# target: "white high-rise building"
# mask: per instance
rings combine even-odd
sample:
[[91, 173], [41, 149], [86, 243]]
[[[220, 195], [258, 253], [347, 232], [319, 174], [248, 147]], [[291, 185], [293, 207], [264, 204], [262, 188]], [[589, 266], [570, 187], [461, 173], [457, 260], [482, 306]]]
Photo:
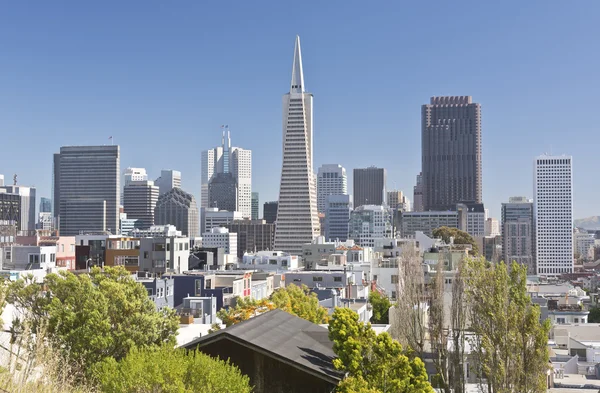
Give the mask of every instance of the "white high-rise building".
[[35, 231], [36, 227], [36, 187], [28, 187], [16, 185], [8, 185], [1, 188], [7, 192], [7, 193], [19, 195], [21, 200], [20, 209], [21, 214], [20, 229], [24, 235], [26, 232]]
[[121, 203], [123, 206], [124, 200], [124, 188], [129, 185], [133, 181], [147, 181], [148, 179], [147, 173], [145, 168], [136, 168], [128, 167], [125, 171], [123, 178], [123, 189], [121, 192]]
[[159, 187], [159, 194], [162, 195], [167, 193], [174, 188], [181, 188], [181, 172], [174, 170], [162, 170], [161, 175], [154, 183], [155, 186]]
[[573, 272], [573, 199], [572, 176], [572, 156], [557, 156], [543, 155], [536, 157], [534, 164], [534, 211], [536, 255], [536, 269], [538, 275], [550, 276]]
[[317, 208], [316, 182], [313, 170], [313, 94], [305, 92], [301, 56], [300, 40], [297, 35], [296, 39], [290, 92], [283, 96], [283, 158], [280, 187], [274, 245], [274, 249], [288, 252], [294, 255], [301, 255], [303, 244], [312, 243], [314, 238], [320, 235], [320, 226]]
[[[232, 195], [235, 199], [236, 211], [241, 212], [244, 218], [251, 218], [252, 209], [251, 205], [252, 195], [252, 152], [249, 150], [231, 146], [231, 139], [229, 130], [223, 131], [222, 142], [222, 146], [207, 150], [201, 152], [201, 207], [207, 208], [212, 207], [223, 208], [227, 204], [220, 204], [218, 200], [210, 200], [210, 189], [211, 180], [216, 178], [216, 175], [231, 173], [235, 183], [235, 193], [238, 195]], [[224, 194], [221, 190], [218, 192], [213, 192], [213, 195]], [[222, 183], [223, 179], [218, 179]]]
[[324, 213], [326, 208], [326, 200], [328, 195], [347, 195], [347, 177], [345, 168], [338, 164], [324, 164], [319, 168], [317, 178], [317, 208], [320, 213]]

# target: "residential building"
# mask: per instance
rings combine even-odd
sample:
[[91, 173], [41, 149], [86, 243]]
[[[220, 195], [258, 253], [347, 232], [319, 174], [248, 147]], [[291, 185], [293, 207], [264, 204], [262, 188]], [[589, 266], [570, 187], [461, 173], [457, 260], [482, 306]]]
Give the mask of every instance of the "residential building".
[[474, 237], [481, 237], [485, 236], [485, 212], [484, 205], [480, 203], [464, 202], [456, 204], [456, 209], [458, 213], [458, 229], [459, 229], [468, 233]]
[[252, 154], [251, 150], [231, 146], [231, 138], [228, 126], [225, 126], [222, 138], [222, 146], [201, 152], [201, 208], [217, 207], [222, 210], [238, 211], [242, 213], [243, 218], [251, 218], [252, 210], [252, 193], [251, 189], [252, 169]]
[[166, 193], [161, 195], [158, 200], [156, 205], [154, 219], [156, 225], [174, 225], [177, 229], [181, 230], [183, 235], [192, 238], [198, 237], [199, 225], [198, 210], [194, 196], [184, 191], [180, 187], [175, 187]]
[[461, 201], [471, 201], [482, 204], [482, 161], [481, 138], [481, 105], [473, 102], [471, 96], [448, 96], [446, 97], [431, 97], [430, 103], [422, 106], [422, 174], [424, 206], [424, 211], [442, 211], [452, 209]]
[[350, 217], [352, 210], [352, 197], [348, 195], [328, 195], [326, 199], [325, 210], [325, 239], [329, 241], [346, 241], [348, 238]]
[[305, 285], [310, 288], [329, 289], [334, 289], [339, 293], [341, 298], [346, 299], [368, 298], [368, 286], [367, 288], [364, 272], [360, 271], [355, 272], [350, 270], [332, 270], [328, 271], [324, 270], [316, 271], [289, 271], [285, 273], [285, 285], [295, 285], [300, 286]]
[[146, 181], [130, 180], [124, 188], [123, 205], [125, 213], [129, 219], [139, 220], [137, 224], [139, 228], [149, 228], [155, 224], [155, 210], [159, 196], [159, 187], [155, 186], [153, 181], [144, 180]]
[[105, 260], [105, 266], [122, 266], [130, 272], [135, 272], [140, 270], [140, 238], [127, 236], [111, 236], [106, 239]]
[[292, 255], [279, 251], [260, 251], [253, 253], [245, 253], [242, 258], [241, 268], [250, 269], [256, 269], [268, 271], [269, 270], [296, 270], [300, 268], [299, 260], [299, 256]]
[[43, 197], [41, 197], [40, 200], [39, 212], [42, 213], [51, 213], [52, 211], [52, 203], [51, 199]]
[[422, 173], [419, 173], [419, 175], [417, 175], [416, 185], [414, 186], [413, 193], [413, 211], [416, 212], [420, 212], [424, 211], [423, 190], [422, 177]]
[[355, 168], [353, 171], [353, 188], [354, 206], [357, 208], [363, 205], [382, 205], [386, 204], [386, 170], [383, 168], [377, 168], [373, 166], [366, 168]]
[[258, 220], [259, 218], [259, 193], [257, 192], [252, 192], [251, 209], [251, 219], [254, 220]]
[[181, 273], [188, 270], [189, 244], [189, 238], [180, 236], [163, 236], [159, 237], [143, 237], [140, 239], [139, 260], [139, 270], [157, 274], [170, 273]]
[[273, 250], [274, 240], [275, 224], [268, 224], [263, 220], [235, 220], [227, 225], [229, 232], [237, 234], [237, 257], [241, 260], [246, 252], [252, 252]]
[[534, 164], [535, 171], [534, 186], [534, 215], [536, 244], [535, 248], [537, 275], [553, 276], [573, 272], [573, 197], [572, 174], [572, 156], [555, 156], [543, 155], [536, 157]]
[[151, 227], [146, 229], [141, 229], [137, 228], [133, 230], [130, 236], [137, 238], [148, 237], [182, 237], [182, 231], [177, 229], [174, 225], [155, 225]]
[[334, 368], [330, 360], [334, 358], [333, 343], [327, 339], [327, 329], [281, 310], [273, 310], [252, 318], [247, 321], [199, 338], [185, 345], [186, 350], [198, 350], [210, 356], [226, 359], [239, 368], [241, 373], [250, 377], [250, 385], [254, 387], [253, 392], [258, 393], [277, 392], [296, 393], [313, 392], [317, 393], [334, 391], [344, 374]]
[[202, 208], [202, 216], [201, 227], [200, 229], [201, 233], [210, 232], [211, 229], [217, 227], [225, 227], [230, 224], [236, 220], [242, 220], [243, 218], [241, 212], [234, 211], [220, 210], [217, 208]]
[[347, 195], [347, 180], [345, 168], [338, 164], [325, 164], [319, 167], [317, 178], [317, 208], [320, 213], [325, 213], [327, 195]]
[[290, 92], [283, 96], [283, 157], [274, 246], [276, 250], [281, 250], [296, 255], [301, 253], [303, 244], [309, 243], [320, 234], [319, 221], [317, 207], [316, 182], [313, 170], [313, 94], [305, 92], [300, 44], [300, 38], [296, 37]]
[[391, 237], [392, 231], [391, 212], [387, 207], [379, 205], [362, 205], [351, 212], [349, 227], [349, 238], [353, 240], [360, 246], [373, 247], [375, 246], [376, 239]]
[[[145, 277], [142, 273], [137, 276], [137, 281], [143, 285], [148, 292], [148, 296], [155, 304], [156, 310], [161, 310], [166, 307], [173, 309], [175, 308], [174, 299], [174, 289], [175, 281], [172, 277], [166, 276], [160, 278], [156, 277], [150, 277], [147, 272]], [[198, 309], [195, 302], [188, 300], [194, 298], [185, 298], [189, 301], [184, 301], [185, 312], [190, 312], [190, 307], [193, 308], [192, 315], [193, 313], [193, 318], [203, 318], [203, 312], [198, 317], [197, 311], [203, 311]], [[214, 301], [215, 309], [216, 307], [216, 301]]]
[[224, 248], [216, 247], [194, 247], [191, 252], [189, 258], [189, 264], [188, 268], [191, 270], [207, 270], [211, 271], [226, 270], [229, 261], [226, 261], [225, 252]]
[[2, 187], [0, 187], [6, 191], [6, 193], [18, 195], [20, 196], [20, 211], [21, 217], [19, 230], [22, 232], [31, 232], [36, 230], [36, 187], [28, 187], [13, 185], [7, 185]]
[[56, 267], [56, 246], [39, 246], [37, 245], [33, 246], [11, 245], [2, 247], [2, 255], [0, 256], [2, 261], [2, 270], [31, 270], [42, 269], [46, 270]]
[[94, 233], [88, 233], [77, 235], [75, 237], [75, 260], [77, 270], [82, 270], [90, 268], [94, 266], [104, 266], [105, 261], [106, 241], [111, 234], [108, 232], [98, 232]]
[[155, 180], [154, 185], [159, 187], [159, 195], [165, 194], [175, 188], [181, 188], [181, 172], [174, 170], [161, 170], [161, 176]]
[[[57, 237], [53, 237], [51, 240], [56, 247], [56, 266], [65, 268], [68, 270], [72, 270], [76, 268], [75, 237], [71, 236], [59, 236]], [[40, 242], [42, 243], [47, 242], [43, 237]], [[49, 242], [47, 244], [51, 245], [53, 243]]]
[[514, 261], [520, 264], [527, 266], [528, 274], [533, 275], [537, 273], [534, 255], [534, 242], [533, 205], [532, 201], [524, 197], [510, 197], [508, 203], [502, 203], [501, 212], [501, 227], [503, 258], [505, 262], [510, 263]]
[[485, 222], [485, 236], [496, 236], [500, 235], [500, 227], [499, 222], [496, 218], [488, 217]]
[[272, 201], [274, 202], [265, 202], [263, 206], [263, 218], [267, 223], [272, 224], [270, 223], [275, 223], [277, 218], [278, 202], [276, 201]]
[[458, 228], [458, 211], [428, 211], [418, 212], [413, 212], [401, 213], [399, 219], [400, 221], [399, 226], [401, 229], [401, 236], [404, 238], [413, 238], [417, 232], [422, 232], [428, 236], [432, 236], [433, 230], [443, 226], [454, 228]]
[[115, 231], [119, 230], [120, 170], [120, 150], [118, 145], [108, 145], [104, 146], [71, 146], [61, 147], [60, 152], [55, 155], [54, 190], [54, 197], [58, 202], [58, 228], [61, 235], [68, 236], [78, 235], [81, 231]]
[[590, 233], [582, 231], [575, 229], [574, 235], [574, 246], [575, 244], [574, 251], [581, 257], [579, 258], [588, 259], [589, 249], [594, 246], [595, 242], [595, 233]]
[[202, 234], [203, 242], [203, 247], [212, 247], [223, 248], [225, 253], [226, 254], [234, 256], [237, 258], [238, 253], [237, 250], [237, 241], [238, 233], [230, 233], [229, 229], [221, 227], [216, 227], [207, 232]]

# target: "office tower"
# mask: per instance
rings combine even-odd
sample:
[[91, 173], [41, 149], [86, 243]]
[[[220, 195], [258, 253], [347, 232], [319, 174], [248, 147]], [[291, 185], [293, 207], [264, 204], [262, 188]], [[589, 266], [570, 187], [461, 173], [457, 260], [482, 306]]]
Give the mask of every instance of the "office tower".
[[317, 208], [316, 185], [313, 169], [313, 94], [305, 92], [303, 75], [300, 42], [299, 37], [296, 37], [290, 92], [283, 96], [283, 157], [274, 246], [278, 250], [297, 255], [301, 254], [303, 244], [310, 243], [320, 234], [319, 221]]
[[596, 237], [595, 233], [589, 233], [586, 231], [575, 228], [574, 237], [574, 250], [580, 259], [587, 260], [589, 259], [590, 253], [593, 257], [593, 251], [591, 252], [589, 251], [593, 247], [595, 243]]
[[573, 200], [572, 177], [572, 156], [557, 156], [543, 155], [536, 157], [534, 164], [535, 169], [534, 190], [534, 213], [536, 245], [535, 250], [537, 275], [557, 275], [573, 272]]
[[55, 228], [58, 228], [58, 219], [60, 203], [60, 153], [54, 153], [53, 156], [52, 184], [52, 216]]
[[466, 202], [458, 203], [455, 208], [458, 213], [458, 229], [466, 232], [475, 237], [481, 237], [485, 236], [485, 212], [484, 205], [480, 203]]
[[40, 200], [39, 212], [42, 213], [51, 213], [52, 211], [52, 203], [51, 199], [43, 197], [41, 197]]
[[397, 190], [387, 191], [387, 204], [391, 209], [396, 210], [407, 211], [411, 211], [411, 207], [410, 200], [404, 195], [402, 191]]
[[194, 196], [184, 191], [178, 187], [174, 187], [165, 194], [160, 195], [156, 205], [154, 219], [156, 225], [174, 225], [177, 229], [181, 231], [183, 236], [186, 236], [192, 239], [198, 237], [199, 229], [199, 214], [197, 205]]
[[225, 254], [231, 255], [237, 257], [238, 253], [237, 246], [238, 242], [237, 237], [237, 233], [230, 233], [228, 228], [221, 227], [217, 227], [210, 230], [210, 231], [202, 234], [203, 247], [210, 248], [223, 248]]
[[16, 194], [10, 194], [0, 187], [0, 244], [13, 243], [21, 225], [21, 197]]
[[536, 274], [534, 254], [534, 223], [533, 219], [534, 215], [533, 202], [524, 197], [510, 197], [508, 203], [502, 203], [501, 212], [501, 231], [503, 246], [503, 260], [507, 263], [511, 263], [515, 261], [520, 264], [527, 266], [528, 274]]
[[278, 204], [277, 200], [272, 202], [265, 202], [263, 206], [263, 219], [268, 223], [275, 223], [277, 219]]
[[345, 168], [338, 164], [324, 164], [319, 168], [317, 178], [317, 207], [320, 214], [325, 212], [326, 199], [328, 195], [347, 195], [347, 177]]
[[251, 219], [254, 220], [258, 220], [259, 214], [259, 193], [257, 192], [252, 192], [251, 211]]
[[400, 227], [400, 235], [404, 238], [414, 238], [417, 231], [422, 232], [428, 236], [432, 236], [433, 230], [443, 226], [454, 228], [458, 228], [458, 211], [428, 211], [426, 212], [401, 212], [397, 218], [396, 233]]
[[161, 176], [155, 180], [154, 185], [159, 187], [159, 195], [165, 194], [175, 188], [181, 188], [181, 172], [174, 170], [161, 170]]
[[105, 146], [73, 146], [61, 147], [59, 154], [55, 155], [55, 167], [59, 165], [54, 177], [55, 184], [54, 189], [59, 196], [58, 228], [61, 236], [74, 236], [83, 231], [111, 231], [115, 233], [119, 230], [120, 164], [120, 150], [118, 145]]
[[2, 174], [0, 174], [0, 187], [3, 186], [4, 186], [4, 175]]
[[472, 102], [472, 96], [451, 96], [449, 97], [432, 97], [430, 103], [422, 106], [422, 165], [424, 210], [435, 211], [440, 211], [452, 209], [461, 201], [471, 201], [482, 204], [482, 165], [481, 142], [481, 105]]
[[123, 207], [128, 219], [134, 219], [139, 220], [137, 224], [138, 228], [145, 229], [155, 224], [154, 215], [159, 196], [159, 187], [155, 186], [153, 181], [144, 180], [129, 180], [127, 185], [124, 188]]
[[260, 251], [273, 250], [273, 246], [275, 229], [275, 224], [268, 224], [263, 220], [236, 220], [226, 225], [230, 233], [237, 233], [237, 257], [241, 260], [245, 252], [252, 253]]
[[38, 221], [36, 225], [36, 229], [47, 230], [51, 230], [53, 226], [52, 225], [52, 213], [50, 212], [40, 212], [38, 215]]
[[146, 181], [148, 180], [148, 176], [145, 168], [134, 168], [130, 167], [125, 170], [123, 182], [123, 187], [125, 187], [134, 181]]
[[373, 166], [368, 168], [362, 168], [354, 169], [353, 174], [354, 206], [359, 207], [363, 205], [383, 205], [387, 202], [385, 201], [386, 193], [386, 170], [383, 168], [377, 168]]
[[422, 177], [422, 173], [418, 174], [416, 180], [416, 185], [414, 186], [413, 193], [413, 211], [416, 212], [420, 212], [424, 211], [423, 198], [423, 190]]
[[217, 208], [202, 208], [201, 211], [202, 213], [200, 233], [210, 232], [211, 229], [215, 227], [223, 227], [228, 225], [236, 220], [242, 220], [243, 218], [241, 213], [236, 211], [232, 211], [220, 210]]
[[[201, 207], [217, 207], [221, 209], [240, 211], [245, 218], [251, 218], [252, 210], [252, 194], [251, 189], [252, 167], [252, 154], [251, 150], [231, 146], [231, 137], [228, 127], [224, 126], [221, 146], [201, 152]], [[218, 183], [219, 192], [213, 191], [211, 195], [211, 183]], [[235, 206], [230, 205], [233, 198]]]
[[24, 232], [35, 231], [36, 227], [36, 187], [28, 187], [13, 185], [7, 185], [2, 187], [7, 193], [12, 194], [19, 195], [21, 204], [20, 211], [21, 215], [20, 226], [19, 230], [25, 235], [28, 235]]
[[485, 236], [496, 236], [500, 235], [500, 226], [498, 220], [495, 218], [489, 217], [486, 219], [485, 226]]
[[325, 238], [329, 241], [344, 241], [348, 240], [350, 215], [352, 210], [352, 200], [350, 195], [330, 195], [326, 197], [325, 218]]
[[366, 247], [374, 247], [377, 239], [390, 238], [392, 234], [391, 212], [386, 206], [376, 205], [363, 205], [351, 212], [349, 226], [349, 238], [355, 241], [359, 246]]

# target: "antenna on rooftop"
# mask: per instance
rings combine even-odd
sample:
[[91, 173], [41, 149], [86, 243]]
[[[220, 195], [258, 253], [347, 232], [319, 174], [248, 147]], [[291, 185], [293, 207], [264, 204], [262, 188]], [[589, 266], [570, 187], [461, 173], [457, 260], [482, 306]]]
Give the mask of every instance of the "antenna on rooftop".
[[17, 174], [14, 174], [13, 179], [13, 185], [16, 186], [17, 184]]

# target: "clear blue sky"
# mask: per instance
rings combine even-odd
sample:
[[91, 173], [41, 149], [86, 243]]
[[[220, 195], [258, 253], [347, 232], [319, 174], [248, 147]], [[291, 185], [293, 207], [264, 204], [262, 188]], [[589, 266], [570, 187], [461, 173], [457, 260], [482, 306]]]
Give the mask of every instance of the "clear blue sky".
[[490, 1], [367, 2], [363, 1], [240, 2], [146, 1], [13, 1], [0, 3], [0, 171], [9, 179], [17, 172], [20, 184], [38, 186], [40, 196], [50, 196], [52, 156], [62, 145], [107, 144], [109, 135], [121, 146], [121, 169], [131, 166], [146, 167], [153, 178], [165, 167], [183, 172], [183, 188], [200, 197], [200, 151], [220, 144], [220, 125], [229, 124], [234, 145], [254, 150], [253, 190], [260, 193], [261, 202], [277, 199], [281, 159], [281, 97], [289, 88], [295, 34], [301, 35], [306, 88], [314, 94], [314, 164], [341, 163], [351, 175], [352, 168], [377, 165], [388, 169], [388, 188], [398, 188], [410, 194], [420, 167], [420, 107], [433, 95], [471, 95], [483, 110], [483, 171], [484, 201], [496, 217], [501, 203], [513, 195], [532, 196], [533, 157], [546, 151], [574, 155], [575, 217], [600, 214], [598, 181], [600, 61], [600, 1], [572, 1]]

